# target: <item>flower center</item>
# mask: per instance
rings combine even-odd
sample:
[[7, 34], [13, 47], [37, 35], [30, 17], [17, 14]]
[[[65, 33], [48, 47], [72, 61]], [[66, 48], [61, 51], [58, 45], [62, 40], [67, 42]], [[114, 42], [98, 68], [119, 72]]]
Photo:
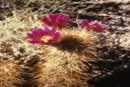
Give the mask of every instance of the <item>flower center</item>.
[[52, 36], [48, 35], [44, 36], [42, 36], [41, 39], [42, 41], [47, 42], [53, 38]]

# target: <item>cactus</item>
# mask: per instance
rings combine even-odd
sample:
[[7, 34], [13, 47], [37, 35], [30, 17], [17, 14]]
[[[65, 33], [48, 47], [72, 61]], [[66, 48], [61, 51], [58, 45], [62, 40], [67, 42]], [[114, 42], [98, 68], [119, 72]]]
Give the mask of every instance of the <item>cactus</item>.
[[90, 74], [89, 69], [90, 71], [89, 61], [92, 61], [96, 59], [96, 40], [97, 42], [96, 36], [93, 31], [88, 31], [81, 29], [65, 29], [61, 30], [61, 35], [62, 35], [60, 40], [51, 45], [45, 46], [43, 46], [43, 49], [41, 55], [41, 61], [40, 61], [33, 66], [33, 77], [31, 80], [32, 87], [88, 87], [88, 83], [87, 82], [90, 78]]
[[21, 77], [23, 72], [23, 70], [22, 66], [18, 64], [13, 60], [7, 59], [2, 58], [4, 57], [0, 57], [0, 87], [22, 87], [23, 83], [24, 83], [24, 79]]

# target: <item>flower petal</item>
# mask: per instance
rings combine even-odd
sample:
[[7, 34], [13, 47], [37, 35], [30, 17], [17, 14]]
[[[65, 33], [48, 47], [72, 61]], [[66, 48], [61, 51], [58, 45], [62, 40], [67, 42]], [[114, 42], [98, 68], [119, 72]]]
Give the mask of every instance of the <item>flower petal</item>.
[[90, 29], [94, 31], [101, 32], [102, 32], [109, 29], [110, 27], [109, 26], [104, 24], [100, 21], [94, 20], [96, 21], [90, 21], [86, 19], [82, 19], [84, 20], [81, 20], [79, 24], [80, 24], [80, 26], [87, 29], [87, 30], [91, 30]]
[[59, 33], [55, 28], [53, 29], [51, 29], [47, 27], [46, 27], [42, 29], [40, 28], [36, 28], [31, 31], [32, 32], [27, 33], [27, 37], [28, 41], [29, 42], [33, 44], [40, 44], [44, 45], [47, 44], [51, 44], [59, 39], [60, 35], [60, 31]]
[[68, 24], [70, 19], [69, 16], [59, 13], [55, 13], [57, 14], [50, 14], [47, 16], [41, 16], [40, 19], [44, 24], [51, 27], [60, 28], [67, 26], [67, 24]]

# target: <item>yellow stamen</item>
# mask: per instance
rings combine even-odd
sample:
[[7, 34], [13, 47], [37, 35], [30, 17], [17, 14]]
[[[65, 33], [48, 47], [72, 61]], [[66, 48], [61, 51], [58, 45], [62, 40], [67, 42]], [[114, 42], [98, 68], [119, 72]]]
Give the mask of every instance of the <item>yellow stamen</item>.
[[42, 36], [41, 39], [42, 41], [47, 42], [54, 37], [50, 36], [51, 35], [45, 35], [47, 36]]

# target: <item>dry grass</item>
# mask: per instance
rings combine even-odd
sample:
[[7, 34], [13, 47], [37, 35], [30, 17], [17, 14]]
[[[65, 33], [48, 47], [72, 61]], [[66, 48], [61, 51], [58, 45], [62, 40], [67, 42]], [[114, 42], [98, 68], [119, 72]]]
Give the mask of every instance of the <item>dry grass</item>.
[[[53, 12], [52, 10], [58, 9], [57, 8], [57, 6], [54, 6], [62, 1], [63, 0], [50, 0], [52, 1], [48, 0], [1, 0], [0, 3], [0, 9], [1, 13], [0, 16], [0, 20], [2, 20], [8, 17], [13, 15], [12, 12], [14, 11], [18, 11], [16, 12], [20, 11], [20, 14], [18, 14], [19, 16], [22, 12], [22, 14], [24, 13], [28, 14], [29, 13], [33, 13], [35, 12], [37, 14], [42, 14]], [[47, 5], [47, 9], [46, 7]]]

